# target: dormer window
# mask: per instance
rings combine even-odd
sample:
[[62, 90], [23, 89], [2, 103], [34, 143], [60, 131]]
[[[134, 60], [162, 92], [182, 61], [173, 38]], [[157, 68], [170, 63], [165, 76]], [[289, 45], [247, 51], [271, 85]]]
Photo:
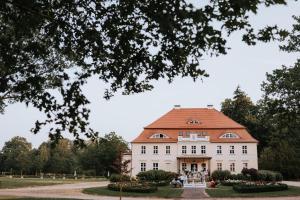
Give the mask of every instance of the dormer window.
[[220, 138], [230, 138], [228, 139], [237, 138], [241, 138], [235, 133], [226, 133], [222, 135], [221, 134]]
[[201, 123], [197, 120], [195, 119], [189, 119], [187, 122], [187, 124], [192, 124], [190, 125], [199, 124]]
[[169, 138], [168, 136], [162, 133], [155, 133], [157, 134], [153, 134], [150, 138], [160, 139]]

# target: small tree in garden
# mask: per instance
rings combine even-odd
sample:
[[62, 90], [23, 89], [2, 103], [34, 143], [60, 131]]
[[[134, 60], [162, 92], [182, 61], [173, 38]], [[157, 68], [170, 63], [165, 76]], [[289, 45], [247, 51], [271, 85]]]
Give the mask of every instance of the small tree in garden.
[[120, 196], [119, 195], [120, 199], [119, 197], [120, 200], [122, 199], [122, 191], [124, 182], [127, 182], [128, 180], [129, 179], [125, 177], [127, 177], [126, 174], [128, 174], [131, 170], [131, 168], [128, 168], [128, 164], [132, 161], [128, 160], [124, 160], [126, 161], [121, 161], [120, 166], [120, 183], [119, 181], [120, 189], [120, 194], [119, 192]]
[[259, 180], [258, 179], [258, 170], [253, 168], [247, 169], [248, 168], [243, 168], [242, 173], [242, 174], [246, 176], [250, 176], [250, 180], [253, 181]]

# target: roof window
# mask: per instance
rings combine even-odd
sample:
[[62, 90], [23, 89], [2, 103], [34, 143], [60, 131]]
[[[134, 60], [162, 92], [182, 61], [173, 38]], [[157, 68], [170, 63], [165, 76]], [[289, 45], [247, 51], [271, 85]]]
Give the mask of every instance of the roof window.
[[168, 136], [162, 133], [157, 133], [153, 134], [150, 138], [154, 138], [158, 139], [169, 138]]
[[226, 133], [222, 135], [218, 138], [230, 138], [228, 139], [237, 138], [241, 138], [235, 133]]

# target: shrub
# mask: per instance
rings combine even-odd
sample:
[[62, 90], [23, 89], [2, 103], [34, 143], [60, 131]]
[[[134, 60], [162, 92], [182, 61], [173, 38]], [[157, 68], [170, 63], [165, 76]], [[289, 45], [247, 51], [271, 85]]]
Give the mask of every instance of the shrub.
[[[157, 191], [157, 187], [155, 186], [148, 185], [142, 184], [140, 184], [132, 182], [133, 183], [124, 183], [122, 186], [122, 191], [127, 192], [145, 193], [149, 193]], [[120, 191], [120, 188], [121, 184], [119, 183], [110, 183], [112, 184], [108, 184], [107, 188], [110, 190], [116, 191]]]
[[137, 176], [140, 181], [149, 182], [153, 182], [157, 183], [162, 182], [164, 181], [169, 182], [174, 178], [178, 175], [177, 174], [172, 172], [168, 172], [163, 170], [148, 170], [150, 171], [141, 172], [137, 174]]
[[212, 172], [212, 175], [211, 175], [214, 180], [224, 180], [229, 179], [231, 174], [230, 175], [230, 171], [226, 170], [216, 170]]
[[130, 181], [130, 177], [127, 175], [113, 174], [109, 177], [110, 182], [122, 182], [120, 181], [125, 182]]
[[258, 180], [258, 170], [253, 168], [247, 169], [248, 168], [243, 168], [242, 173], [244, 176], [248, 176], [246, 175], [250, 176], [250, 179], [254, 181]]
[[233, 190], [240, 193], [250, 193], [265, 192], [278, 191], [287, 190], [288, 188], [289, 187], [285, 184], [278, 184], [264, 185], [246, 184], [238, 184], [233, 186]]
[[280, 173], [272, 171], [266, 170], [259, 170], [258, 173], [258, 180], [260, 181], [273, 182], [278, 181], [282, 181], [282, 175]]
[[241, 181], [239, 180], [223, 180], [225, 181], [221, 181], [221, 185], [226, 186], [231, 186], [239, 184], [241, 184]]

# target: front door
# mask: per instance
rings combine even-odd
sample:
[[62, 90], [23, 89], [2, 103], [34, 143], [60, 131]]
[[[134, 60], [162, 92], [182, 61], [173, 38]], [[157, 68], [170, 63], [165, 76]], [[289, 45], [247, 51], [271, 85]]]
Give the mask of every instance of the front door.
[[191, 164], [191, 171], [194, 172], [198, 171], [198, 165], [196, 164]]

